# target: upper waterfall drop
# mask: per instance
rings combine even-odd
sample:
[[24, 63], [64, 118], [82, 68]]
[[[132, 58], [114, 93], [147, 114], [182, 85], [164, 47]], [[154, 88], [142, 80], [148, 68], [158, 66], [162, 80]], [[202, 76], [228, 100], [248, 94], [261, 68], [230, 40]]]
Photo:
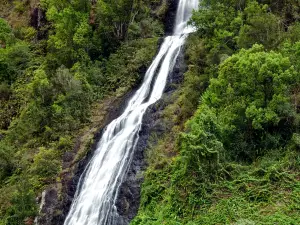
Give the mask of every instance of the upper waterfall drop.
[[[165, 87], [168, 75], [172, 71], [181, 47], [184, 43], [187, 36], [190, 32], [195, 31], [193, 27], [186, 25], [191, 16], [192, 10], [198, 8], [198, 0], [180, 0], [178, 6], [173, 35], [166, 37], [159, 51], [146, 73], [142, 84], [130, 100], [121, 116], [114, 120], [107, 126], [99, 143], [93, 157], [86, 167], [84, 172], [79, 181], [76, 193], [69, 212], [63, 225], [118, 225], [118, 213], [115, 204], [119, 187], [131, 163], [135, 147], [137, 143], [144, 113], [149, 106], [161, 98]], [[154, 81], [154, 84], [151, 90], [151, 85]]]

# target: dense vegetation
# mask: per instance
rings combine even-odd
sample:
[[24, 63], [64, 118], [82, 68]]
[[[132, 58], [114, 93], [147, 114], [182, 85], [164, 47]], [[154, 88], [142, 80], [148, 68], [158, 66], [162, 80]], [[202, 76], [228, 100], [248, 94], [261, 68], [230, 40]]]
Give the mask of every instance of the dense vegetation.
[[[162, 125], [166, 127], [164, 137], [153, 135], [147, 154], [148, 169], [144, 173], [144, 177], [139, 214], [131, 223], [135, 225], [176, 224], [300, 224], [300, 135], [299, 131], [300, 85], [300, 2], [293, 0], [202, 0], [198, 11], [194, 12], [191, 22], [198, 30], [189, 37], [185, 48], [188, 67], [183, 82], [170, 98], [171, 103], [162, 112]], [[36, 199], [49, 184], [60, 184], [64, 168], [64, 156], [74, 151], [78, 139], [82, 140], [88, 136], [86, 131], [98, 128], [95, 124], [100, 110], [106, 112], [102, 102], [111, 98], [119, 98], [139, 83], [143, 73], [157, 50], [158, 42], [164, 31], [162, 22], [167, 8], [167, 1], [100, 0], [96, 1], [70, 0], [12, 1], [0, 0], [0, 202], [0, 224], [7, 225], [33, 224], [33, 218], [38, 214]], [[86, 153], [84, 151], [75, 156], [76, 160]]]
[[158, 38], [163, 34], [163, 25], [161, 21], [166, 11], [166, 3], [161, 4], [155, 1], [135, 1], [131, 0], [111, 1], [107, 0], [91, 1], [74, 0], [70, 1], [49, 0], [33, 1], [9, 1], [1, 0], [0, 8], [0, 123], [0, 224], [32, 224], [37, 211], [36, 198], [47, 185], [60, 182], [60, 175], [62, 171], [64, 154], [73, 151], [77, 139], [87, 130], [102, 109], [100, 101], [113, 97], [120, 97], [141, 81], [140, 75], [150, 63], [157, 49]]
[[185, 74], [185, 80], [180, 90], [174, 94], [175, 101], [164, 110], [164, 125], [170, 130], [161, 138], [155, 138], [154, 145], [150, 146], [147, 155], [148, 169], [144, 172], [145, 180], [143, 184], [139, 215], [131, 223], [135, 225], [174, 224], [249, 224], [300, 224], [300, 184], [299, 175], [300, 169], [299, 134], [299, 89], [300, 81], [299, 52], [300, 43], [299, 28], [300, 5], [298, 1], [270, 1], [202, 0], [198, 11], [194, 12], [191, 23], [196, 26], [197, 32], [190, 37], [186, 47], [188, 70]]

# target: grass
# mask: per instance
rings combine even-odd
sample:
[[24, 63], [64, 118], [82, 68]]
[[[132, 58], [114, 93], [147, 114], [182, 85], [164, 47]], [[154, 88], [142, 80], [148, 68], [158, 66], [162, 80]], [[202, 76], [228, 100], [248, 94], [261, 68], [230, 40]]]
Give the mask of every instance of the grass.
[[[214, 183], [206, 183], [206, 190], [204, 193], [200, 191], [201, 185], [186, 186], [184, 187], [171, 182], [172, 172], [172, 165], [165, 164], [164, 168], [151, 167], [151, 164], [145, 174], [145, 181], [142, 190], [142, 200], [140, 210], [138, 215], [131, 224], [186, 224], [190, 225], [229, 224], [249, 225], [254, 224], [281, 224], [285, 225], [300, 224], [300, 199], [299, 160], [300, 154], [296, 151], [287, 151], [283, 154], [282, 149], [275, 150], [250, 165], [245, 165], [234, 162], [223, 166], [231, 169], [231, 177], [224, 179], [221, 178]], [[183, 209], [174, 209], [173, 204], [177, 202]], [[188, 182], [195, 178], [184, 178]], [[163, 146], [160, 142], [158, 146]]]
[[[131, 224], [186, 224], [190, 225], [231, 224], [241, 225], [264, 224], [276, 224], [289, 225], [300, 224], [300, 193], [299, 164], [300, 153], [296, 150], [285, 151], [279, 149], [273, 151], [249, 165], [235, 162], [226, 163], [222, 167], [227, 169], [230, 176], [224, 178], [220, 178], [215, 182], [208, 183], [204, 184], [205, 192], [201, 191], [202, 185], [192, 185], [181, 186], [171, 182], [172, 172], [172, 166], [167, 165], [163, 168], [149, 167], [145, 174], [145, 181], [142, 190], [142, 201], [140, 210], [138, 215]], [[182, 209], [174, 209], [173, 203], [180, 205]], [[184, 178], [187, 183], [195, 178]], [[158, 146], [163, 146], [160, 141]]]

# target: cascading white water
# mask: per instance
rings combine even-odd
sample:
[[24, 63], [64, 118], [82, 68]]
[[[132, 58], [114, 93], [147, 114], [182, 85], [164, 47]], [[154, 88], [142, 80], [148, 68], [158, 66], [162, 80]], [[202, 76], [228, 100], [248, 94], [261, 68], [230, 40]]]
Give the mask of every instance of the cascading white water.
[[[115, 204], [119, 187], [130, 165], [136, 144], [138, 140], [138, 134], [140, 130], [143, 116], [148, 106], [156, 102], [162, 96], [169, 73], [172, 71], [181, 47], [183, 45], [188, 34], [195, 29], [187, 25], [193, 9], [198, 8], [198, 0], [180, 0], [177, 11], [173, 35], [165, 38], [157, 55], [148, 69], [141, 86], [130, 100], [123, 114], [113, 121], [107, 126], [99, 143], [93, 157], [87, 166], [79, 181], [76, 193], [69, 212], [65, 221], [64, 225], [119, 225], [118, 220], [118, 213]], [[151, 83], [155, 83], [151, 90]]]

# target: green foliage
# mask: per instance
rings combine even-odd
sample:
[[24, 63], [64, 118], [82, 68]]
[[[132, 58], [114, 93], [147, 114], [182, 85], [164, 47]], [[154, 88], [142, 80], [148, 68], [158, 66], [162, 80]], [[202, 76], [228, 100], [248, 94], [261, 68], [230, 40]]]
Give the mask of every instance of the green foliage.
[[0, 165], [1, 169], [0, 174], [0, 183], [11, 174], [14, 168], [13, 160], [11, 159], [14, 157], [12, 157], [14, 150], [11, 146], [7, 145], [8, 144], [2, 141], [0, 143]]
[[109, 90], [113, 91], [120, 90], [125, 88], [128, 89], [141, 80], [140, 74], [143, 73], [150, 64], [153, 57], [156, 52], [158, 38], [153, 38], [151, 39], [147, 39], [134, 41], [127, 43], [120, 48], [117, 52], [111, 55], [106, 63], [106, 69], [105, 73], [108, 84]]
[[142, 20], [139, 22], [134, 22], [130, 23], [128, 30], [127, 37], [130, 40], [138, 38], [149, 38], [153, 37], [160, 36], [163, 34], [163, 29], [162, 24], [160, 24], [158, 20], [154, 20], [151, 18], [147, 18], [143, 20]]
[[39, 104], [32, 101], [21, 111], [20, 115], [18, 120], [13, 120], [10, 126], [10, 128], [8, 132], [7, 137], [9, 141], [14, 142], [14, 145], [19, 146], [25, 143], [33, 137], [39, 134], [42, 128], [40, 125], [42, 122], [43, 118], [45, 118], [46, 112], [41, 108]]
[[4, 19], [0, 18], [0, 46], [1, 48], [5, 48], [6, 45], [10, 45], [14, 40], [14, 35], [13, 37], [12, 31], [10, 27], [6, 21]]
[[209, 75], [204, 71], [206, 67], [206, 55], [207, 53], [204, 44], [204, 42], [195, 35], [191, 35], [187, 43], [186, 53], [188, 57], [189, 66], [187, 71], [184, 76], [183, 86], [181, 90], [181, 94], [179, 98], [180, 112], [178, 116], [178, 121], [185, 121], [192, 116], [196, 109], [202, 92], [207, 88], [209, 79]]
[[88, 51], [92, 48], [91, 40], [92, 32], [91, 28], [88, 24], [88, 17], [87, 13], [78, 12], [73, 7], [67, 7], [60, 11], [58, 11], [56, 7], [52, 5], [47, 12], [47, 18], [54, 23], [55, 29], [55, 33], [49, 36], [48, 43], [50, 50], [54, 51], [55, 56], [60, 60], [60, 63], [70, 67], [74, 63], [78, 60], [87, 58]]
[[[131, 224], [198, 224], [272, 224], [276, 223], [289, 224], [295, 224], [299, 223], [299, 210], [297, 196], [299, 196], [299, 181], [297, 181], [297, 174], [299, 171], [299, 167], [293, 167], [299, 160], [299, 152], [291, 151], [287, 149], [276, 149], [249, 165], [243, 165], [232, 162], [222, 163], [223, 169], [218, 179], [212, 182], [208, 180], [202, 182], [203, 176], [198, 176], [195, 172], [188, 174], [182, 173], [183, 169], [183, 164], [177, 167], [173, 165], [183, 158], [179, 155], [171, 167], [166, 166], [162, 169], [154, 168], [150, 167], [145, 175], [145, 180], [142, 190], [142, 198], [139, 215], [133, 220]], [[202, 175], [208, 175], [212, 172], [207, 171]]]
[[213, 4], [208, 6], [207, 7], [204, 2], [200, 4], [200, 10], [193, 14], [192, 19], [192, 24], [196, 26], [197, 32], [205, 41], [205, 45], [210, 51], [207, 57], [208, 64], [219, 64], [222, 59], [228, 55], [232, 54], [232, 50], [236, 49], [236, 37], [243, 22], [241, 13], [235, 11], [233, 7], [220, 3]]
[[283, 33], [283, 25], [280, 20], [280, 17], [277, 16], [268, 11], [268, 5], [259, 5], [256, 1], [252, 1], [246, 8], [244, 12], [244, 17], [246, 17], [244, 24], [241, 28], [237, 43], [238, 43], [239, 48], [250, 48], [253, 44], [257, 43], [259, 44], [263, 44], [266, 49], [273, 49], [277, 47], [280, 43], [282, 39]]
[[[157, 49], [158, 36], [163, 34], [162, 24], [151, 10], [152, 1], [95, 1], [73, 0], [69, 1], [43, 0], [40, 3], [38, 27], [27, 26], [25, 17], [31, 15], [31, 22], [35, 23], [35, 11], [29, 11], [32, 7], [36, 7], [36, 2], [16, 1], [6, 3], [1, 9], [1, 13], [8, 8], [8, 15], [1, 15], [0, 24], [0, 161], [1, 168], [0, 177], [0, 193], [6, 193], [0, 196], [0, 224], [32, 224], [36, 211], [36, 205], [34, 198], [45, 186], [61, 182], [57, 177], [61, 170], [64, 153], [73, 155], [81, 135], [84, 135], [80, 148], [87, 148], [86, 133], [93, 133], [95, 128], [99, 126], [98, 118], [101, 122], [108, 110], [93, 112], [93, 107], [105, 98], [118, 99], [139, 83], [145, 70], [150, 63]], [[74, 161], [87, 153], [79, 150], [78, 155], [74, 155]], [[92, 112], [97, 121], [97, 125], [91, 119]], [[164, 12], [160, 12], [160, 18], [164, 17]], [[45, 11], [46, 18], [40, 16]], [[9, 25], [2, 17], [8, 19]], [[22, 184], [16, 184], [22, 179]]]
[[0, 48], [0, 82], [4, 82], [8, 84], [12, 84], [18, 77], [23, 75], [26, 68], [27, 67], [31, 57], [31, 53], [30, 52], [29, 47], [26, 43], [22, 42], [18, 42], [13, 45], [9, 46], [5, 48]]
[[[188, 41], [186, 50], [188, 65], [183, 84], [171, 99], [176, 100], [163, 111], [163, 122], [168, 131], [148, 152], [149, 168], [146, 172], [142, 192], [141, 211], [132, 223], [137, 224], [290, 224], [299, 224], [299, 184], [297, 175], [299, 171], [299, 130], [300, 89], [298, 75], [300, 71], [299, 12], [299, 2], [292, 0], [269, 1], [203, 0], [198, 11], [194, 13], [191, 23], [196, 26], [197, 31]], [[107, 96], [119, 97], [139, 83], [157, 48], [158, 37], [163, 34], [162, 20], [166, 14], [167, 1], [100, 0], [96, 1], [73, 0], [69, 1], [43, 0], [40, 2], [48, 21], [45, 27], [21, 27], [13, 30], [4, 19], [0, 18], [0, 167], [0, 204], [0, 224], [19, 224], [30, 223], [36, 213], [35, 195], [46, 185], [60, 181], [57, 177], [61, 169], [62, 154], [72, 150], [82, 128], [90, 123], [91, 104]], [[24, 1], [14, 1], [12, 9], [19, 15], [26, 14], [27, 6]]]
[[[169, 128], [172, 132], [167, 133], [150, 147], [148, 159], [149, 166], [145, 173], [145, 179], [143, 184], [140, 211], [131, 224], [192, 224], [299, 224], [299, 200], [299, 178], [299, 116], [300, 95], [299, 82], [299, 26], [297, 21], [299, 17], [299, 1], [244, 1], [228, 0], [220, 1], [202, 0], [198, 11], [194, 13], [191, 23], [197, 27], [197, 32], [189, 39], [186, 52], [190, 63], [176, 104], [166, 109], [165, 123], [173, 127]], [[187, 120], [184, 132], [179, 135], [178, 124]], [[175, 136], [178, 145], [172, 145]], [[198, 111], [194, 111], [198, 103]], [[180, 103], [180, 109], [175, 105]]]
[[94, 23], [99, 25], [94, 33], [94, 37], [101, 40], [101, 47], [105, 56], [119, 45], [121, 41], [127, 40], [131, 40], [141, 38], [149, 38], [157, 36], [163, 33], [162, 25], [154, 16], [150, 15], [151, 9], [150, 9], [155, 1], [150, 1], [146, 2], [142, 1], [124, 0], [113, 1], [107, 0], [97, 1], [95, 8], [95, 19]]
[[261, 2], [263, 4], [268, 4], [273, 12], [281, 16], [284, 22], [284, 26], [287, 27], [288, 27], [294, 22], [300, 19], [299, 18], [300, 3], [299, 1], [289, 0], [280, 0], [276, 1], [270, 0], [261, 0], [263, 1], [258, 1]]
[[74, 129], [78, 128], [79, 124], [87, 121], [89, 113], [89, 107], [91, 99], [90, 96], [89, 89], [84, 90], [84, 86], [82, 82], [71, 74], [68, 69], [62, 67], [57, 70], [55, 75], [52, 79], [54, 95], [54, 100], [51, 106], [51, 110], [53, 117], [53, 122], [50, 127], [53, 127], [55, 133], [58, 132], [65, 132]]
[[13, 107], [11, 107], [13, 104], [10, 99], [12, 98], [12, 90], [8, 84], [6, 83], [0, 83], [0, 106], [1, 104], [0, 113], [0, 130], [5, 129], [7, 129], [10, 123], [11, 117], [13, 116], [14, 112], [14, 111]]
[[119, 0], [115, 1], [105, 0], [97, 1], [97, 8], [96, 6], [97, 14], [97, 19], [102, 26], [101, 27], [105, 33], [110, 33], [112, 38], [119, 40], [123, 40], [125, 37], [128, 25], [134, 19], [135, 7], [137, 7], [136, 3], [132, 0]]
[[34, 156], [34, 161], [31, 167], [30, 171], [39, 177], [38, 178], [38, 179], [42, 179], [45, 181], [50, 182], [51, 180], [55, 180], [57, 175], [60, 170], [61, 164], [59, 160], [59, 152], [56, 150], [50, 149], [40, 148], [38, 153]]
[[[293, 127], [292, 121], [295, 116], [295, 112], [290, 102], [290, 95], [294, 86], [298, 84], [297, 74], [294, 69], [289, 60], [280, 54], [272, 52], [268, 53], [264, 52], [261, 46], [255, 46], [247, 51], [243, 50], [229, 58], [220, 66], [218, 79], [212, 79], [209, 90], [203, 96], [203, 104], [206, 104], [218, 110], [217, 112], [219, 119], [223, 124], [223, 143], [237, 156], [240, 154], [250, 158], [255, 157], [260, 154], [266, 149], [275, 147], [285, 143], [290, 137]], [[261, 150], [252, 153], [252, 148]]]
[[13, 2], [14, 4], [14, 10], [18, 12], [19, 13], [23, 13], [25, 10], [25, 2], [21, 1], [17, 1], [17, 0]]
[[[270, 53], [264, 52], [262, 46], [255, 46], [248, 51], [243, 50], [224, 61], [220, 66], [218, 78], [214, 78], [210, 80], [210, 85], [207, 91], [203, 94], [201, 104], [193, 119], [187, 124], [189, 133], [185, 135], [182, 150], [182, 155], [187, 152], [191, 154], [191, 161], [186, 165], [192, 165], [195, 161], [196, 154], [204, 157], [209, 151], [208, 149], [216, 150], [220, 147], [207, 145], [205, 144], [209, 139], [213, 143], [220, 141], [228, 151], [226, 153], [227, 157], [232, 156], [241, 160], [255, 159], [259, 155], [263, 154], [266, 149], [274, 148], [286, 144], [295, 128], [292, 122], [295, 117], [296, 113], [292, 105], [290, 96], [294, 87], [298, 85], [298, 80], [296, 72], [288, 59], [277, 53], [271, 52]], [[212, 123], [217, 123], [219, 128], [211, 128]], [[192, 152], [198, 150], [201, 152], [195, 153]], [[210, 115], [216, 115], [213, 117], [207, 117]], [[198, 165], [202, 164], [199, 159]], [[203, 150], [202, 144], [206, 146]]]
[[5, 215], [3, 224], [6, 225], [18, 225], [23, 224], [28, 220], [34, 220], [32, 219], [36, 216], [37, 210], [37, 209], [35, 201], [35, 195], [29, 184], [27, 177], [21, 177], [23, 178], [18, 181], [17, 189], [13, 194], [11, 200], [10, 205], [7, 210]]

